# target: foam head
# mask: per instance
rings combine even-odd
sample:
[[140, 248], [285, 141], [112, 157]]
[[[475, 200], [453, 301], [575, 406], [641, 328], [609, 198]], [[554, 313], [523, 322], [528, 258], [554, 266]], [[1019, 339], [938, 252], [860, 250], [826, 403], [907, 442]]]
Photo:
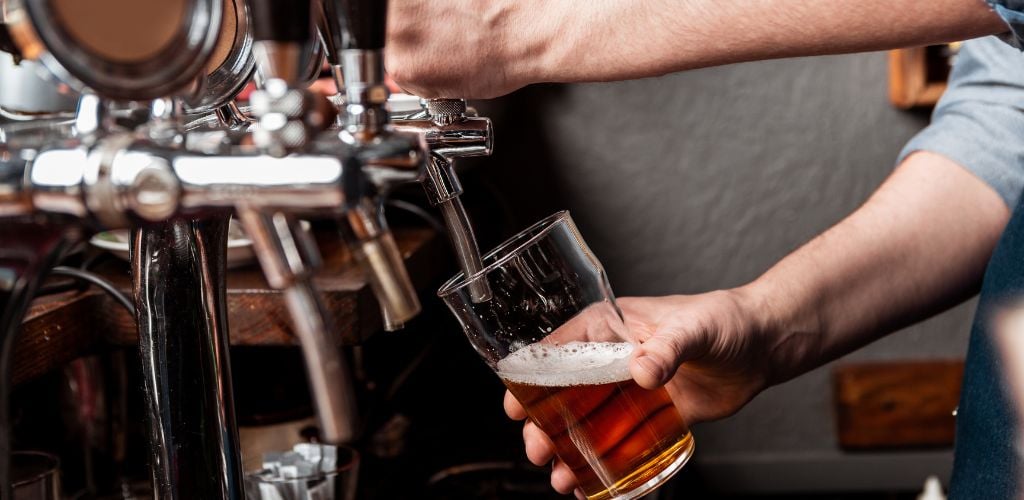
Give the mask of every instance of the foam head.
[[628, 361], [634, 347], [630, 342], [570, 342], [558, 345], [554, 344], [535, 343], [517, 350], [498, 362], [496, 367], [498, 376], [509, 382], [541, 386], [561, 387], [604, 384], [625, 381], [631, 378], [628, 368]]

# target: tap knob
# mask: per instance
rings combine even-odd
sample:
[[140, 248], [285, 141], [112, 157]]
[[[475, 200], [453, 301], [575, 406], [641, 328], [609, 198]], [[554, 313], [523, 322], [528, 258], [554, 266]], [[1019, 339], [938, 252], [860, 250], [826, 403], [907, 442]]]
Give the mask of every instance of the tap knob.
[[312, 5], [310, 0], [302, 0], [295, 2], [287, 0], [253, 0], [251, 4], [252, 8], [254, 46], [253, 52], [262, 75], [266, 80], [281, 79], [289, 83], [294, 83], [301, 79], [304, 65], [304, 51], [312, 35]]
[[270, 41], [303, 43], [311, 37], [311, 12], [312, 3], [308, 0], [293, 1], [287, 0], [250, 0], [253, 24], [253, 36], [255, 41]]
[[425, 100], [425, 106], [426, 110], [431, 119], [439, 126], [447, 126], [467, 119], [467, 102], [463, 99], [439, 98]]
[[342, 28], [341, 49], [376, 50], [384, 49], [385, 43], [388, 0], [333, 0], [338, 7], [337, 12], [341, 15]]

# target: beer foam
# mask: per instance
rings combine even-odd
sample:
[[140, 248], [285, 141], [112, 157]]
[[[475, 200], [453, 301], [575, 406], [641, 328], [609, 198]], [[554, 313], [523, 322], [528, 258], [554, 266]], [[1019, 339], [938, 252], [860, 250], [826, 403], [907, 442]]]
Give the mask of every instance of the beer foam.
[[504, 380], [516, 383], [540, 386], [564, 387], [578, 385], [594, 385], [625, 381], [631, 378], [628, 368], [628, 361], [634, 347], [630, 342], [581, 342], [575, 341], [564, 344], [553, 344], [535, 343], [517, 350], [497, 363], [497, 374]]

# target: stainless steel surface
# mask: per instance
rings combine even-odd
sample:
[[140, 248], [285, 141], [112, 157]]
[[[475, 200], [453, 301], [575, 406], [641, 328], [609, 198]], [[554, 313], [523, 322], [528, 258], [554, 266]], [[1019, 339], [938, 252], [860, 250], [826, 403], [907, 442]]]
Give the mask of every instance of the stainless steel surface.
[[[480, 272], [483, 268], [481, 256], [471, 223], [460, 198], [455, 197], [438, 205], [441, 212], [460, 267], [466, 276], [472, 276]], [[470, 294], [474, 302], [482, 302], [487, 300], [492, 296], [485, 280], [470, 283]]]
[[383, 53], [379, 50], [348, 49], [341, 52], [343, 77], [345, 84], [344, 91], [347, 102], [347, 128], [354, 133], [375, 135], [385, 133], [384, 128], [389, 120], [386, 105], [389, 92], [384, 82]]
[[[98, 23], [91, 27], [81, 27], [82, 19], [75, 13], [62, 12], [72, 4], [49, 1], [12, 0], [7, 3], [8, 25], [13, 38], [26, 59], [37, 60], [59, 80], [79, 91], [90, 89], [107, 97], [130, 100], [148, 100], [170, 95], [182, 95], [197, 91], [196, 81], [212, 53], [219, 31], [223, 11], [222, 0], [182, 0], [182, 20], [167, 37], [159, 51], [146, 57], [119, 58], [90, 48], [90, 44], [71, 34], [80, 31], [92, 38], [109, 36], [101, 31], [107, 28]], [[99, 20], [119, 19], [121, 23], [129, 24], [141, 34], [148, 33], [144, 28], [154, 23], [164, 23], [166, 19], [154, 18], [144, 7], [125, 10], [93, 12]], [[74, 23], [75, 29], [70, 29], [67, 23]]]
[[213, 57], [222, 59], [213, 69], [207, 67], [202, 79], [200, 93], [189, 101], [189, 114], [205, 113], [220, 109], [230, 104], [238, 93], [251, 78], [255, 67], [255, 57], [253, 53], [253, 39], [249, 7], [245, 0], [223, 0], [224, 4], [223, 22]]
[[313, 285], [311, 272], [318, 264], [319, 257], [311, 241], [302, 241], [309, 238], [298, 224], [283, 214], [266, 214], [250, 209], [241, 209], [238, 216], [252, 239], [256, 253], [271, 285], [275, 288], [283, 290], [285, 300], [292, 319], [292, 324], [302, 349], [323, 439], [332, 444], [349, 442], [354, 438], [357, 416], [353, 393], [354, 386], [350, 372], [336, 344], [331, 340], [334, 329], [327, 311]]
[[[467, 276], [474, 275], [482, 269], [481, 258], [471, 222], [459, 198], [463, 191], [455, 170], [454, 164], [455, 158], [491, 155], [493, 140], [493, 131], [490, 119], [467, 116], [468, 107], [463, 99], [432, 99], [424, 101], [424, 113], [411, 118], [395, 120], [395, 127], [399, 130], [417, 133], [423, 136], [431, 152], [431, 160], [428, 164], [423, 182], [429, 200], [440, 209], [460, 267]], [[470, 285], [471, 298], [476, 302], [482, 302], [490, 298], [490, 292], [485, 279]]]
[[31, 120], [58, 116], [73, 117], [77, 102], [77, 94], [67, 87], [51, 80], [44, 79], [41, 75], [42, 69], [37, 62], [23, 60], [17, 65], [10, 54], [0, 52], [0, 117], [10, 120]]
[[89, 136], [113, 128], [113, 123], [107, 111], [106, 104], [97, 95], [90, 93], [85, 93], [80, 96], [76, 110], [75, 119], [75, 127], [78, 134]]
[[438, 125], [443, 126], [461, 121], [466, 118], [468, 106], [465, 99], [437, 98], [426, 100], [425, 105], [427, 113]]
[[134, 230], [131, 251], [133, 288], [139, 332], [150, 439], [150, 456], [156, 499], [243, 499], [241, 465], [233, 403], [228, 348], [225, 285], [225, 265], [229, 212], [202, 219], [181, 219]]
[[342, 226], [343, 232], [357, 260], [367, 273], [372, 287], [380, 303], [386, 330], [391, 331], [399, 329], [409, 320], [419, 313], [421, 306], [416, 292], [406, 271], [402, 257], [381, 212], [372, 200], [365, 199], [357, 205], [350, 207], [346, 213]]
[[251, 123], [250, 117], [232, 100], [214, 110], [219, 124], [222, 127], [230, 130], [234, 130], [248, 127]]

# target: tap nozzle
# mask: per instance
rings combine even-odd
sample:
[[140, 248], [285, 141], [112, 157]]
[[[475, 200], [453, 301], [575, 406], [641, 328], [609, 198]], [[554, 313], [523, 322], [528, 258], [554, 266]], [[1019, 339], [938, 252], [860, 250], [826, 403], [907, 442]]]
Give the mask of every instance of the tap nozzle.
[[411, 282], [396, 242], [375, 202], [370, 198], [365, 198], [349, 209], [342, 224], [343, 234], [353, 252], [356, 259], [366, 272], [372, 289], [380, 304], [386, 330], [393, 331], [402, 327], [404, 323], [418, 314], [421, 308], [416, 291]]

